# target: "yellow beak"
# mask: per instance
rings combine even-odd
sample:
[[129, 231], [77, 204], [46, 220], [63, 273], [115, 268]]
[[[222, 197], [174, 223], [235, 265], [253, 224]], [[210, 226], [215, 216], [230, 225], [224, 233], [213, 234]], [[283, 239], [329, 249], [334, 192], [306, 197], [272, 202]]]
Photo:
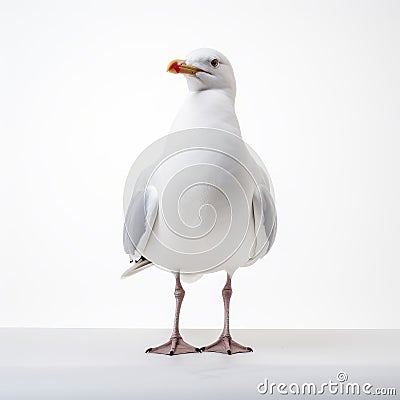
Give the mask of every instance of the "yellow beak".
[[185, 74], [194, 75], [198, 72], [202, 72], [204, 71], [196, 67], [186, 64], [186, 60], [175, 59], [177, 60], [173, 60], [168, 64], [167, 71], [168, 72], [176, 74], [181, 73]]

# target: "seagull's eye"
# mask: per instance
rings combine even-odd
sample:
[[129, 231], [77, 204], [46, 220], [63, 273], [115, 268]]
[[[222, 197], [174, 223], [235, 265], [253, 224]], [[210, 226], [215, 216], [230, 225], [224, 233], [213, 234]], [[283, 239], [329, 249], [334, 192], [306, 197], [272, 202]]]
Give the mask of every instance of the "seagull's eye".
[[217, 68], [218, 67], [220, 63], [218, 59], [214, 58], [216, 59], [212, 59], [210, 62], [211, 66], [215, 68]]

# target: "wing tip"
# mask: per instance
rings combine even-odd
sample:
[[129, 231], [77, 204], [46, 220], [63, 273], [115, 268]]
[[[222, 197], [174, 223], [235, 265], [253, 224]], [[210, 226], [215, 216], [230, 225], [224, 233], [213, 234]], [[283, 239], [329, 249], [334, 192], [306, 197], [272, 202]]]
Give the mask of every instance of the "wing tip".
[[126, 279], [126, 278], [151, 266], [152, 264], [153, 263], [142, 256], [134, 265], [126, 270], [120, 277], [120, 279]]

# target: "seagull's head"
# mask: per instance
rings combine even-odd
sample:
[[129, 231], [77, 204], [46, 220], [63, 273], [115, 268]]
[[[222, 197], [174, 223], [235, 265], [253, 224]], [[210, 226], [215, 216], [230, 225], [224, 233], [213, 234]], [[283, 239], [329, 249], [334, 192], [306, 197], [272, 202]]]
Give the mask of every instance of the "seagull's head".
[[187, 79], [188, 86], [190, 91], [198, 91], [214, 89], [220, 89], [228, 91], [235, 97], [236, 87], [235, 79], [232, 67], [228, 59], [222, 54], [215, 50], [207, 48], [201, 48], [193, 51], [188, 54], [185, 60], [177, 59], [170, 62], [166, 71], [176, 74], [183, 74]]

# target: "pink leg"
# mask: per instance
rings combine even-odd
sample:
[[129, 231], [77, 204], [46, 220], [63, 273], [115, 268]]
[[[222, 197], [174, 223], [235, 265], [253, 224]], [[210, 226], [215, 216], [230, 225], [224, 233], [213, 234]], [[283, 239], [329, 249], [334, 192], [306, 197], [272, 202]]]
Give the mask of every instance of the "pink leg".
[[202, 351], [200, 349], [190, 345], [183, 340], [180, 334], [179, 329], [179, 319], [181, 306], [185, 293], [180, 281], [180, 273], [177, 273], [176, 276], [175, 296], [176, 300], [176, 308], [173, 329], [172, 334], [170, 340], [163, 344], [159, 346], [152, 348], [147, 349], [145, 353], [151, 353], [166, 354], [171, 356], [174, 355], [189, 353], [200, 352]]
[[222, 291], [222, 295], [224, 303], [224, 327], [222, 332], [220, 336], [216, 341], [209, 345], [200, 349], [201, 351], [210, 352], [218, 352], [230, 355], [236, 353], [251, 352], [253, 351], [250, 347], [244, 346], [238, 343], [233, 340], [230, 334], [229, 323], [229, 312], [230, 300], [232, 293], [231, 281], [231, 277], [227, 273], [227, 280], [225, 285]]

